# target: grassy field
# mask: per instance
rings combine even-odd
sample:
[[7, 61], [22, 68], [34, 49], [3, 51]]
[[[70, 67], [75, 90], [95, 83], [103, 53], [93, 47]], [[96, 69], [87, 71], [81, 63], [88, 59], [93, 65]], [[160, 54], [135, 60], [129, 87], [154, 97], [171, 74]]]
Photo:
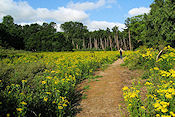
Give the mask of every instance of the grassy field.
[[115, 51], [111, 52], [52, 52], [48, 52], [34, 53], [22, 51], [2, 50], [1, 49], [0, 72], [0, 110], [1, 116], [47, 116], [70, 116], [74, 115], [73, 104], [76, 100], [75, 93], [76, 84], [80, 83], [81, 81], [90, 77], [97, 68], [103, 67], [107, 64], [111, 64], [114, 61], [118, 59], [119, 53]]
[[[17, 51], [1, 49], [0, 60], [0, 116], [45, 116], [74, 116], [75, 112], [74, 105], [77, 99], [76, 94], [76, 84], [80, 83], [82, 80], [90, 78], [98, 68], [105, 68], [106, 64], [111, 64], [119, 58], [119, 52], [113, 51], [106, 51], [92, 52], [88, 51], [84, 52], [47, 52], [35, 53], [23, 51]], [[123, 89], [123, 97], [126, 103], [128, 111], [131, 117], [148, 117], [152, 116], [161, 117], [175, 117], [175, 49], [168, 46], [164, 48], [163, 52], [157, 60], [156, 59], [158, 53], [160, 52], [152, 48], [141, 48], [135, 51], [130, 51], [124, 52], [124, 65], [132, 70], [137, 69], [144, 69], [144, 75], [140, 78], [133, 82], [132, 87], [125, 86]]]
[[123, 96], [127, 105], [128, 110], [131, 117], [175, 117], [175, 100], [174, 102], [175, 96], [175, 49], [174, 49], [169, 46], [164, 48], [163, 52], [160, 57], [160, 58], [156, 60], [156, 57], [158, 53], [158, 51], [151, 48], [150, 49], [142, 48], [136, 51], [131, 53], [126, 57], [124, 61], [125, 61], [124, 65], [128, 66], [131, 69], [144, 69], [145, 72], [142, 78], [138, 79], [134, 82], [132, 86], [130, 87], [125, 86], [123, 89]]

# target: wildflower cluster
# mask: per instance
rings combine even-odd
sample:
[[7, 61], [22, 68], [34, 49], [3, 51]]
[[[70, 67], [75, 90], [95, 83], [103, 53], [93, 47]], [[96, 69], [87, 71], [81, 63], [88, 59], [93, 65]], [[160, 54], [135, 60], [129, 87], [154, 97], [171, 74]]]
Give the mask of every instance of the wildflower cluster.
[[0, 74], [0, 110], [1, 116], [51, 116], [49, 115], [56, 116], [64, 116], [73, 114], [71, 107], [72, 101], [74, 102], [76, 100], [73, 96], [75, 91], [76, 84], [89, 77], [96, 69], [101, 67], [105, 64], [109, 64], [116, 60], [119, 56], [119, 52], [112, 51], [114, 52], [53, 52], [31, 53], [30, 52], [17, 54], [9, 58], [4, 58], [0, 60], [1, 69]]
[[[141, 61], [144, 63], [139, 64], [138, 62], [137, 64], [141, 65], [145, 65], [146, 70], [145, 68], [146, 73], [143, 78], [147, 78], [142, 85], [138, 84], [132, 87], [140, 87], [139, 91], [142, 92], [145, 88], [144, 93], [146, 94], [139, 94], [132, 99], [132, 98], [125, 100], [129, 108], [128, 109], [130, 113], [130, 115], [134, 117], [138, 116], [147, 117], [151, 116], [162, 117], [175, 117], [175, 100], [174, 102], [175, 96], [175, 67], [174, 69], [175, 63], [175, 49], [174, 49], [169, 46], [164, 48], [164, 51], [158, 60], [156, 62], [156, 56], [154, 56], [158, 53], [155, 51], [150, 51], [154, 49], [148, 49], [146, 50], [151, 52], [149, 52], [144, 53], [140, 50], [132, 53], [135, 53], [142, 56], [137, 57], [137, 61]], [[124, 87], [123, 90], [123, 95], [124, 99], [130, 96], [129, 92], [132, 92], [131, 88], [127, 88], [125, 91], [126, 87]], [[125, 60], [129, 63], [128, 61], [133, 61], [132, 57], [134, 54], [130, 55], [128, 55], [131, 60], [127, 59]], [[138, 102], [137, 109], [135, 104], [138, 100]], [[145, 111], [139, 111], [144, 108], [141, 107], [144, 107]], [[147, 63], [152, 63], [152, 65], [148, 65]]]

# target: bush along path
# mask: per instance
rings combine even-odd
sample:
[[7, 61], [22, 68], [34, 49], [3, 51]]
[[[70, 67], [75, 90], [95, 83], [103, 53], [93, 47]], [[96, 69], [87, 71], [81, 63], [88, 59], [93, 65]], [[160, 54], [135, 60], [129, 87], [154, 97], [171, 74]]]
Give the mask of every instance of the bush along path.
[[103, 71], [98, 71], [94, 74], [97, 76], [103, 76], [97, 80], [89, 82], [86, 80], [81, 84], [80, 85], [81, 88], [89, 86], [88, 87], [89, 89], [83, 94], [86, 95], [86, 99], [83, 99], [77, 107], [78, 108], [82, 110], [78, 113], [77, 113], [76, 117], [115, 117], [126, 116], [128, 115], [124, 104], [123, 102], [122, 93], [122, 88], [126, 85], [130, 85], [133, 79], [132, 80], [133, 76], [135, 78], [141, 74], [137, 72], [139, 71], [131, 71], [126, 67], [119, 65], [123, 63], [123, 60], [119, 59], [116, 61]]

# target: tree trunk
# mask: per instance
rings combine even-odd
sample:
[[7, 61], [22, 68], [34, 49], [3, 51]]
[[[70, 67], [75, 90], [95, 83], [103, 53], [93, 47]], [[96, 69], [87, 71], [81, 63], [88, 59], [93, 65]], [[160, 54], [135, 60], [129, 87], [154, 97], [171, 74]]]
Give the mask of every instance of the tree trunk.
[[89, 43], [90, 49], [92, 49], [91, 37], [90, 36]]
[[97, 39], [94, 39], [94, 45], [95, 49], [98, 49], [98, 46]]
[[123, 40], [121, 38], [120, 43], [120, 45], [123, 49]]
[[105, 50], [107, 46], [107, 41], [105, 37]]
[[79, 49], [78, 44], [76, 44], [76, 49]]
[[109, 47], [109, 39], [107, 37], [107, 47]]
[[109, 35], [110, 45], [111, 51], [113, 51], [112, 48], [112, 40], [110, 36]]
[[96, 49], [98, 49], [98, 39], [96, 39]]
[[116, 31], [116, 38], [117, 48], [119, 51], [119, 44], [118, 35]]
[[103, 43], [102, 38], [100, 38], [101, 46], [103, 50], [105, 50], [104, 47]]
[[126, 42], [124, 41], [126, 41], [124, 37], [123, 39], [124, 45], [124, 49], [127, 50]]
[[72, 42], [73, 48], [75, 48], [75, 45], [73, 39]]
[[85, 49], [86, 48], [85, 43], [85, 39], [83, 37], [83, 49]]
[[129, 47], [131, 51], [132, 49], [131, 42], [130, 31], [129, 29]]

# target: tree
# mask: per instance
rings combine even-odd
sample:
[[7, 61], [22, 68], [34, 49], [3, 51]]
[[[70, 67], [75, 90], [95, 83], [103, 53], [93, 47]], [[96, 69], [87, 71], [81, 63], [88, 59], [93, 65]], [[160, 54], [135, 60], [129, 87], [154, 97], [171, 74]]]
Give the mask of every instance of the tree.
[[[75, 43], [78, 48], [80, 45], [81, 49], [83, 46], [83, 42], [85, 42], [85, 34], [88, 32], [87, 27], [88, 26], [84, 26], [82, 23], [78, 22], [74, 22], [70, 21], [71, 22], [66, 22], [63, 24], [61, 24], [61, 29], [64, 30], [67, 39], [72, 41], [73, 46], [75, 47]], [[85, 45], [84, 46], [85, 48]]]
[[112, 28], [114, 35], [114, 37], [118, 51], [120, 47], [119, 46], [119, 42], [118, 37], [119, 39], [119, 32], [118, 34], [119, 31], [117, 26], [115, 26]]
[[159, 44], [160, 46], [164, 46], [168, 44], [174, 47], [175, 47], [175, 29], [174, 31], [175, 23], [175, 1], [173, 0], [156, 0], [150, 5], [151, 9], [150, 13], [145, 17], [145, 25], [146, 23], [145, 36], [146, 42], [148, 46], [154, 46], [158, 48], [159, 48]]

